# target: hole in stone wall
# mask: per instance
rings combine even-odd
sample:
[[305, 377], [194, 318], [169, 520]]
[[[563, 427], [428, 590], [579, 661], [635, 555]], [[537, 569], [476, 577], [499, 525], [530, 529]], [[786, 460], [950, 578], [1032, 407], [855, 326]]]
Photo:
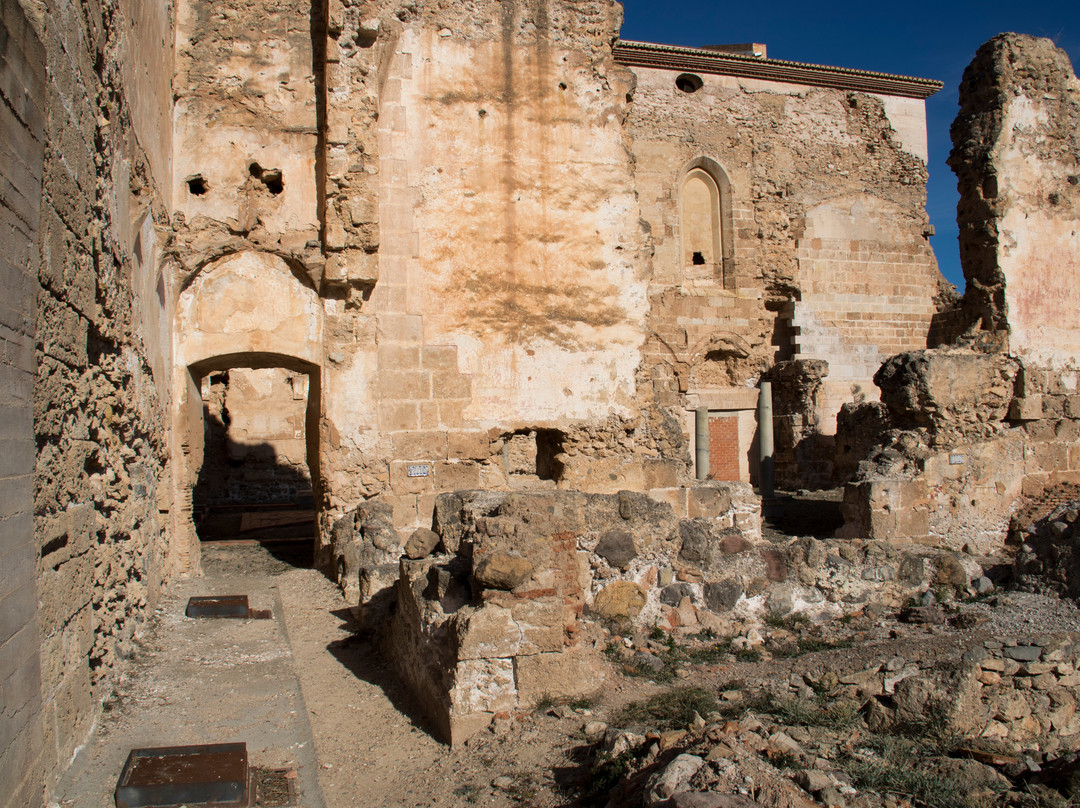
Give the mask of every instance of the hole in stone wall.
[[694, 251], [692, 255], [692, 265], [705, 265], [705, 260], [702, 252], [698, 251]]
[[279, 195], [284, 191], [283, 176], [281, 169], [263, 169], [258, 162], [252, 162], [249, 167], [249, 172], [252, 177], [262, 182], [269, 192], [273, 195]]
[[526, 481], [532, 479], [556, 482], [562, 477], [564, 466], [557, 458], [563, 451], [564, 433], [558, 430], [548, 429], [522, 429], [503, 436], [504, 446], [504, 460], [507, 471], [513, 478]]
[[557, 458], [563, 451], [563, 443], [565, 436], [560, 430], [542, 429], [536, 431], [536, 470], [538, 478], [545, 480], [559, 481], [563, 473], [564, 466]]
[[678, 76], [675, 80], [675, 84], [678, 89], [685, 93], [690, 94], [695, 92], [702, 88], [703, 84], [703, 80], [697, 75], [684, 73]]
[[196, 175], [186, 180], [189, 193], [196, 196], [201, 196], [207, 193], [209, 189], [207, 182], [202, 175]]

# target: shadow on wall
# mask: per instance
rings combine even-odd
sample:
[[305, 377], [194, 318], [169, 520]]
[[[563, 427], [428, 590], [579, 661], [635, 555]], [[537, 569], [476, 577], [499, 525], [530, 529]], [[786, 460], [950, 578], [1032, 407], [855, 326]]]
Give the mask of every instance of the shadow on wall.
[[204, 458], [193, 492], [194, 519], [200, 541], [257, 541], [277, 559], [295, 566], [308, 567], [313, 565], [316, 515], [309, 470], [279, 459], [272, 443], [238, 444], [228, 437], [228, 410], [222, 410], [221, 416], [205, 413], [205, 441]]

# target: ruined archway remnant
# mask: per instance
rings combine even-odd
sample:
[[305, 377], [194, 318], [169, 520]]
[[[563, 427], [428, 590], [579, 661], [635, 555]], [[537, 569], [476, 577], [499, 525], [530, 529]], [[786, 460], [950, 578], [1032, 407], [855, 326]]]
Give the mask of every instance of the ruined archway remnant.
[[313, 492], [319, 489], [319, 418], [321, 407], [322, 305], [315, 290], [301, 282], [286, 261], [269, 253], [246, 252], [225, 257], [203, 268], [180, 294], [175, 321], [174, 422], [177, 437], [174, 453], [175, 467], [181, 471], [174, 480], [176, 560], [180, 568], [188, 571], [198, 566], [198, 545], [192, 521], [192, 489], [203, 461], [203, 408], [200, 381], [207, 373], [235, 368], [282, 368], [307, 376], [308, 385], [304, 435]]

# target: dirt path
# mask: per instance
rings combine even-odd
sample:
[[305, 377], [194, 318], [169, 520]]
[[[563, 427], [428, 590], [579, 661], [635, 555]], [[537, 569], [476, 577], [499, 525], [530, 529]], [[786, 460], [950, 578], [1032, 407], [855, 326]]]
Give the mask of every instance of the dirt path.
[[422, 806], [554, 806], [566, 804], [566, 797], [555, 784], [554, 769], [571, 765], [564, 752], [577, 744], [573, 737], [587, 716], [577, 713], [569, 717], [537, 716], [518, 723], [500, 736], [485, 732], [462, 747], [450, 749], [427, 733], [414, 701], [374, 646], [364, 637], [355, 635], [338, 589], [321, 574], [308, 570], [293, 570], [279, 577], [279, 589], [285, 612], [292, 649], [311, 723], [320, 765], [319, 780], [328, 808], [418, 808]]
[[[277, 577], [257, 571], [246, 571], [241, 575], [229, 574], [175, 581], [143, 635], [137, 656], [126, 667], [115, 696], [106, 702], [97, 726], [54, 792], [55, 803], [76, 808], [113, 808], [113, 791], [129, 751], [135, 748], [245, 742], [252, 767], [293, 769], [307, 808], [321, 808], [324, 804], [317, 784], [315, 751], [282, 615], [284, 610], [277, 594]], [[246, 593], [253, 608], [271, 610], [273, 619], [193, 619], [183, 616], [187, 598], [196, 595], [218, 595]]]
[[312, 570], [295, 570], [281, 576], [279, 586], [293, 652], [320, 759], [319, 781], [328, 804], [331, 808], [354, 806], [424, 805], [424, 773], [447, 755], [447, 749], [418, 727], [410, 717], [411, 703], [378, 653], [369, 643], [354, 638], [347, 611], [337, 588], [322, 575]]
[[[559, 786], [576, 775], [585, 722], [607, 719], [629, 701], [642, 699], [671, 686], [613, 674], [604, 687], [600, 706], [540, 711], [451, 749], [429, 735], [408, 692], [372, 642], [353, 631], [350, 615], [336, 587], [318, 571], [295, 567], [255, 546], [207, 549], [204, 578], [175, 582], [162, 603], [102, 720], [56, 792], [60, 806], [112, 807], [112, 789], [131, 747], [245, 741], [253, 766], [294, 768], [303, 808], [405, 808], [460, 806], [551, 808], [574, 805], [571, 792]], [[1002, 600], [1003, 609], [972, 605], [983, 625], [973, 632], [935, 627], [878, 625], [861, 617], [844, 630], [850, 642], [842, 650], [755, 662], [718, 662], [687, 665], [677, 683], [702, 687], [711, 692], [787, 681], [793, 672], [819, 677], [826, 671], [850, 672], [896, 658], [954, 658], [981, 638], [1037, 626], [1060, 631], [1075, 626], [1078, 612], [1071, 603], [1015, 593]], [[182, 616], [189, 595], [248, 593], [255, 608], [272, 608], [273, 620], [192, 620]]]

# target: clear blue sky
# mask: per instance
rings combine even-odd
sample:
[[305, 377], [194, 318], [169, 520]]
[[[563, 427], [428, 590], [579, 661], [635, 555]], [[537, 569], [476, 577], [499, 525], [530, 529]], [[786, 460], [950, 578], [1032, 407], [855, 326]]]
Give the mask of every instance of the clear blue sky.
[[945, 162], [951, 148], [949, 128], [957, 112], [957, 89], [962, 73], [981, 44], [1000, 32], [1013, 31], [1051, 38], [1069, 54], [1075, 68], [1080, 62], [1080, 0], [958, 2], [914, 0], [904, 3], [867, 2], [857, 3], [778, 0], [762, 3], [732, 3], [719, 0], [623, 0], [626, 15], [621, 37], [625, 39], [688, 46], [759, 41], [768, 45], [768, 57], [938, 79], [946, 86], [927, 101], [929, 164], [928, 212], [937, 234], [930, 240], [944, 275], [963, 290], [963, 277], [959, 262], [955, 214], [957, 197], [955, 177]]

